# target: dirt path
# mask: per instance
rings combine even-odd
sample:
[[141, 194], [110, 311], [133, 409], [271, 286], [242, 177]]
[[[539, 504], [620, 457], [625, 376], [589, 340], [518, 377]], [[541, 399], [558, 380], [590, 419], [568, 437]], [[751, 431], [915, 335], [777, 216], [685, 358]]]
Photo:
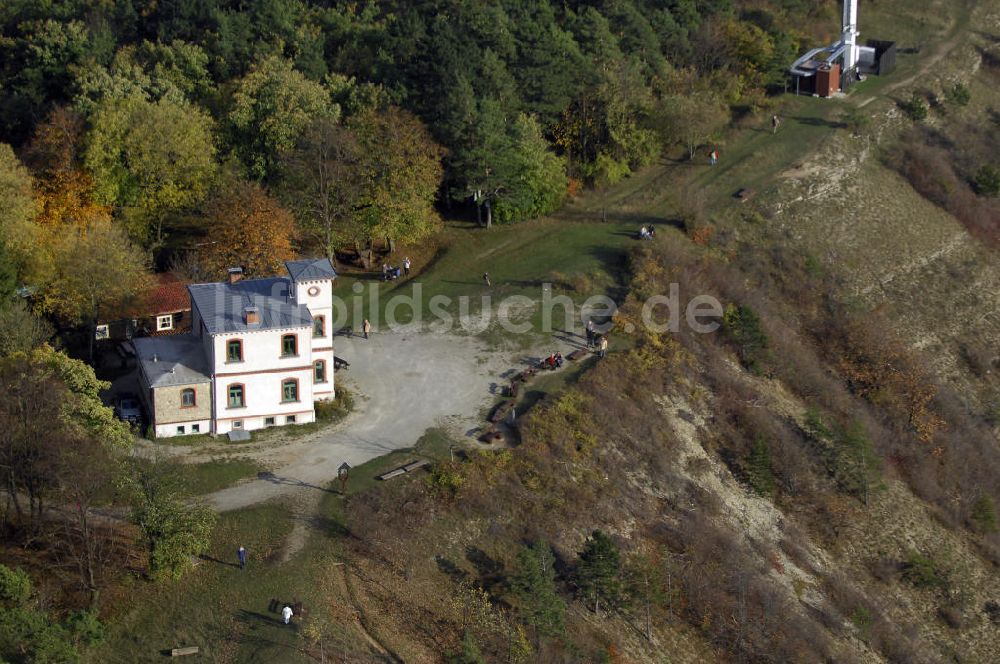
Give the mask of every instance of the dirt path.
[[[531, 353], [491, 351], [476, 337], [408, 329], [373, 334], [371, 339], [340, 337], [335, 341], [336, 353], [352, 365], [337, 374], [337, 380], [347, 384], [355, 396], [355, 412], [334, 428], [309, 437], [282, 444], [274, 444], [240, 453], [276, 470], [264, 477], [245, 482], [206, 496], [210, 504], [219, 511], [226, 511], [305, 491], [319, 496], [337, 476], [337, 468], [345, 461], [353, 467], [398, 449], [410, 447], [431, 427], [442, 427], [458, 436], [468, 436], [482, 424], [484, 412], [495, 400], [494, 394], [505, 381], [502, 375], [539, 357]], [[555, 338], [546, 342], [545, 351], [559, 350], [566, 355], [573, 347], [565, 341]]]

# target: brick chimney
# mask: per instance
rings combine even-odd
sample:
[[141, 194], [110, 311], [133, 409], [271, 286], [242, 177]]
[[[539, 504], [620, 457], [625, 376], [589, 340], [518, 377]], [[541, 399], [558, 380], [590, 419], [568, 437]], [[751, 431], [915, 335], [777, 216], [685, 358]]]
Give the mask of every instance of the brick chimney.
[[250, 307], [245, 307], [244, 312], [245, 324], [248, 326], [256, 326], [260, 324], [260, 317], [258, 308], [254, 306], [248, 306]]
[[233, 267], [228, 269], [228, 281], [231, 285], [237, 282], [242, 278], [243, 273], [243, 269], [240, 267]]

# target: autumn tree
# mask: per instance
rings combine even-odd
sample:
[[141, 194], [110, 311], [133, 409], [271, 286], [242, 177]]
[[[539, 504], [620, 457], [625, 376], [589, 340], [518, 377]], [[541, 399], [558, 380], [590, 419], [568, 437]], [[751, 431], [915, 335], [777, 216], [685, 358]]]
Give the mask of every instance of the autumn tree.
[[171, 214], [198, 205], [204, 198], [216, 173], [215, 152], [211, 118], [197, 107], [164, 99], [153, 102], [136, 95], [122, 99], [104, 99], [92, 115], [84, 161], [93, 178], [96, 201], [113, 207], [122, 218], [133, 238], [160, 247], [164, 238], [164, 224]]
[[52, 275], [39, 291], [38, 300], [41, 307], [67, 323], [85, 325], [90, 329], [91, 355], [93, 351], [93, 333], [101, 317], [110, 317], [145, 295], [151, 285], [147, 255], [132, 243], [121, 228], [108, 222], [101, 222], [87, 229], [66, 230], [52, 249]]
[[271, 276], [281, 271], [284, 261], [294, 258], [293, 244], [297, 231], [293, 216], [256, 183], [235, 182], [213, 199], [208, 208], [206, 221], [213, 241], [202, 252], [201, 260], [205, 271], [222, 276], [229, 267], [241, 266], [247, 276]]
[[304, 239], [322, 248], [323, 253], [334, 263], [336, 247], [353, 240], [351, 229], [356, 207], [361, 199], [365, 180], [361, 168], [364, 155], [355, 133], [339, 124], [330, 117], [315, 120], [306, 130], [293, 149], [285, 155], [282, 171], [282, 197], [295, 213]]
[[250, 70], [236, 85], [227, 119], [236, 151], [254, 178], [265, 179], [277, 173], [282, 153], [293, 148], [298, 138], [312, 121], [322, 117], [339, 118], [339, 108], [331, 101], [329, 92], [320, 84], [307, 78], [293, 67], [291, 62], [281, 57], [272, 56], [264, 59], [252, 66]]
[[[94, 202], [93, 179], [82, 167], [79, 153], [83, 137], [84, 119], [69, 107], [56, 107], [50, 114], [47, 120], [38, 126], [26, 152], [26, 161], [36, 175], [35, 192], [39, 210], [36, 219], [40, 235], [60, 235], [66, 227], [85, 228], [110, 218], [110, 207]], [[44, 236], [42, 242], [49, 242]]]

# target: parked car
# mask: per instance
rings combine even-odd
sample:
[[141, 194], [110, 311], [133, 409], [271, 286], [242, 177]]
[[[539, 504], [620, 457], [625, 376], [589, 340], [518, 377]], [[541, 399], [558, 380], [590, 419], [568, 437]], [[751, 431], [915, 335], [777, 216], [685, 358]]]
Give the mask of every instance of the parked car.
[[118, 400], [115, 406], [115, 413], [118, 418], [133, 425], [140, 425], [142, 417], [140, 406], [138, 399], [132, 395], [123, 395]]

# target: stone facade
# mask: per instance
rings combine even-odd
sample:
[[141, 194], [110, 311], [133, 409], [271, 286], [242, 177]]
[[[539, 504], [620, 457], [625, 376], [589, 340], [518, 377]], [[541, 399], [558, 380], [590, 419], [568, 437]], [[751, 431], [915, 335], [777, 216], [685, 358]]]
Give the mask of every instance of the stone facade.
[[[211, 402], [210, 383], [187, 385], [176, 385], [152, 388], [152, 397], [153, 403], [150, 411], [153, 415], [153, 421], [158, 425], [163, 425], [193, 421], [210, 420], [212, 412]], [[182, 402], [182, 392], [187, 389], [195, 389], [195, 405], [191, 407], [183, 407]]]

